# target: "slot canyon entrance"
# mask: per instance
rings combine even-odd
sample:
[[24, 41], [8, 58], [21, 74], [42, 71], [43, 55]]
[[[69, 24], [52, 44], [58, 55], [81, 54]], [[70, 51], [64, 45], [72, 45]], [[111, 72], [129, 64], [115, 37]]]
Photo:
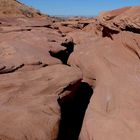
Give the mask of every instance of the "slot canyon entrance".
[[83, 82], [82, 82], [79, 87], [76, 91], [75, 93], [71, 93], [71, 95], [66, 96], [62, 98], [59, 98], [58, 101], [59, 104], [61, 109], [61, 118], [60, 123], [58, 136], [57, 140], [78, 140], [79, 134], [81, 130], [82, 125], [85, 113], [91, 97], [93, 93], [93, 89], [87, 83]]

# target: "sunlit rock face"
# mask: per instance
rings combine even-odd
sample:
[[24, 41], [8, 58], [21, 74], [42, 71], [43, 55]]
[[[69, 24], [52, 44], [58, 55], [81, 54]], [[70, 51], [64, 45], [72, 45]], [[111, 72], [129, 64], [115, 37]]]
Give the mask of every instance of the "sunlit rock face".
[[140, 114], [139, 110], [140, 104], [139, 100], [140, 96], [139, 93], [140, 75], [139, 71], [140, 67], [140, 37], [139, 32], [140, 16], [140, 7], [131, 7], [129, 8], [121, 9], [105, 13], [97, 18], [97, 24], [88, 25], [84, 30], [79, 32], [79, 37], [77, 32], [71, 34], [74, 38], [77, 43], [74, 53], [70, 56], [69, 60], [69, 64], [74, 67], [78, 67], [83, 73], [83, 79], [94, 87], [94, 93], [90, 100], [85, 116], [81, 132], [78, 140], [107, 140], [121, 140], [125, 139], [132, 140], [132, 139], [139, 140], [140, 136], [140, 119], [139, 121]]
[[[127, 7], [107, 12], [102, 12], [99, 17], [93, 18], [79, 18], [61, 19], [42, 15], [37, 11], [22, 4], [14, 0], [0, 0], [0, 80], [0, 139], [5, 140], [82, 140], [133, 140], [140, 140], [140, 114], [139, 110], [140, 106], [140, 94], [139, 96], [140, 84], [140, 7]], [[33, 15], [25, 14], [20, 8], [28, 10]]]

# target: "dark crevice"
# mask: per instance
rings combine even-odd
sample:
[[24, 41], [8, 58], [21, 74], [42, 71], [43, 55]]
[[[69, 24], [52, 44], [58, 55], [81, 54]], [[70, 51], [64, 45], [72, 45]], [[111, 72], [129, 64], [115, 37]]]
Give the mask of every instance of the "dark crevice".
[[77, 24], [72, 24], [66, 23], [60, 24], [63, 26], [72, 28], [77, 29], [82, 29], [88, 25], [90, 24], [88, 23], [80, 23], [80, 22]]
[[118, 28], [119, 28], [119, 25], [114, 22], [113, 21], [113, 25]]
[[119, 31], [111, 29], [107, 27], [102, 25], [103, 28], [102, 33], [102, 37], [109, 37], [112, 41], [113, 39], [112, 35], [114, 34], [118, 34], [119, 32]]
[[137, 56], [140, 61], [140, 56], [138, 52], [133, 48], [130, 46], [126, 44], [125, 43], [125, 47], [126, 47]]
[[62, 37], [66, 37], [66, 34], [64, 33], [60, 30], [59, 29], [58, 27], [57, 31]]
[[39, 65], [44, 64], [40, 61], [37, 61], [32, 63], [26, 64], [29, 65]]
[[45, 63], [43, 63], [40, 61], [32, 63], [29, 64], [26, 64], [26, 66], [36, 66], [47, 67], [49, 65]]
[[33, 29], [20, 29], [16, 30], [6, 31], [0, 31], [0, 33], [4, 33], [17, 32], [22, 32], [27, 31], [31, 31]]
[[42, 67], [46, 67], [49, 65], [44, 63], [43, 63], [40, 61], [37, 62], [29, 64], [22, 64], [18, 66], [12, 66], [9, 68], [8, 68], [5, 66], [1, 67], [0, 70], [0, 74], [5, 74], [12, 73], [19, 70], [20, 69], [21, 69], [25, 66], [39, 66], [40, 65]]
[[43, 64], [42, 67], [47, 67], [49, 65], [47, 64]]
[[22, 29], [20, 30], [16, 30], [19, 31], [32, 31], [32, 29]]
[[28, 27], [41, 28], [49, 28], [53, 29], [52, 25], [48, 24], [49, 25], [39, 25], [29, 26], [25, 26]]
[[17, 70], [18, 70], [24, 66], [24, 64], [22, 64], [18, 66], [17, 67], [13, 66], [10, 68], [6, 68], [6, 65], [1, 71], [0, 69], [0, 74], [5, 74], [15, 72]]
[[48, 42], [56, 42], [56, 40], [52, 39], [48, 39]]
[[67, 27], [70, 25], [67, 23], [63, 23], [60, 25]]
[[[93, 89], [87, 83], [83, 82], [81, 83], [80, 81], [79, 85], [76, 90], [75, 90], [69, 94], [63, 97], [58, 99], [58, 102], [60, 106], [61, 110], [61, 118], [60, 123], [58, 136], [57, 140], [78, 140], [79, 135], [81, 130], [82, 125], [85, 113], [86, 110], [89, 103], [91, 97], [93, 93]], [[68, 90], [71, 89], [71, 86], [69, 86], [64, 90]]]
[[0, 69], [0, 71], [6, 68], [6, 66], [2, 66]]
[[63, 64], [67, 64], [68, 59], [70, 55], [73, 51], [74, 49], [74, 45], [75, 45], [73, 41], [64, 40], [66, 41], [61, 44], [61, 45], [65, 47], [66, 49], [65, 50], [61, 50], [57, 52], [49, 51], [50, 55], [53, 57], [57, 58], [61, 60]]
[[91, 23], [84, 23], [83, 26], [83, 28], [89, 25]]
[[122, 31], [127, 31], [135, 33], [140, 34], [140, 29], [130, 26], [126, 26], [124, 30], [123, 28]]

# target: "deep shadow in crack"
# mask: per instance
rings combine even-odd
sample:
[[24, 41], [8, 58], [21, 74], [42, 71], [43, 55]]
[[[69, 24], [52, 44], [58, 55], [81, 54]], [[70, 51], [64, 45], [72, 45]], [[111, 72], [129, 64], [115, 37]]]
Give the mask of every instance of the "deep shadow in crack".
[[119, 31], [111, 29], [107, 27], [102, 25], [103, 27], [102, 33], [102, 37], [109, 37], [112, 41], [113, 39], [112, 35], [114, 34], [118, 34], [119, 32]]
[[127, 31], [135, 33], [140, 34], [140, 29], [130, 26], [126, 26], [124, 30], [123, 28], [122, 31]]
[[73, 41], [68, 41], [67, 43], [67, 41], [61, 44], [61, 45], [65, 47], [67, 49], [63, 50], [59, 51], [60, 52], [55, 52], [49, 51], [50, 55], [53, 57], [57, 58], [61, 60], [63, 64], [67, 64], [68, 59], [70, 55], [73, 51], [74, 49], [74, 45], [75, 45]]
[[59, 129], [59, 132], [57, 140], [78, 140], [79, 134], [81, 130], [82, 125], [85, 113], [86, 110], [89, 103], [91, 97], [93, 93], [93, 89], [87, 83], [83, 82], [82, 82], [79, 87], [75, 92], [76, 93], [72, 93], [62, 98], [59, 98], [58, 101], [59, 104], [61, 109], [61, 117]]

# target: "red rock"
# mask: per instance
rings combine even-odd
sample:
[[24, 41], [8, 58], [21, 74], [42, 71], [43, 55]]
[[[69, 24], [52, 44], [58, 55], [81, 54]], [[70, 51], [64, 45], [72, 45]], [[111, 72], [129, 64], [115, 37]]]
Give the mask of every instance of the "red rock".
[[[22, 65], [23, 66], [33, 65], [35, 66], [39, 65], [41, 66], [48, 65], [57, 64], [61, 63], [61, 61], [51, 56], [50, 57], [49, 51], [55, 51], [55, 52], [66, 49], [62, 46], [61, 45], [64, 39], [60, 33], [59, 34], [57, 30], [47, 27], [43, 27], [46, 25], [42, 22], [45, 22], [45, 20], [36, 20], [32, 20], [33, 23], [34, 21], [34, 25], [30, 26], [27, 27], [27, 25], [21, 26], [15, 25], [11, 26], [7, 26], [1, 25], [0, 38], [0, 43], [1, 41], [0, 48], [1, 52], [0, 56], [1, 60], [0, 61], [1, 65], [6, 67], [0, 72], [0, 73], [4, 73], [7, 71], [12, 71], [16, 69]], [[25, 18], [26, 22], [29, 20]]]
[[[139, 72], [140, 66], [139, 62], [140, 58], [140, 53], [139, 49], [140, 43], [140, 36], [133, 29], [130, 31], [125, 28], [123, 29], [127, 31], [120, 31], [115, 34], [108, 30], [109, 36], [94, 36], [96, 37], [88, 36], [85, 40], [85, 44], [83, 38], [81, 42], [79, 42], [77, 47], [75, 47], [75, 51], [71, 55], [69, 59], [69, 63], [71, 66], [80, 68], [84, 76], [84, 80], [94, 87], [94, 92], [87, 109], [79, 139], [80, 140], [90, 140], [94, 139], [98, 140], [102, 140], [106, 139], [111, 140], [124, 140], [122, 139], [133, 140], [131, 139], [139, 140], [140, 136], [140, 123], [139, 119], [140, 115], [138, 109], [140, 107], [139, 98], [140, 73]], [[109, 21], [108, 20], [108, 24], [103, 24], [110, 29], [110, 23], [113, 20]], [[127, 26], [130, 20], [131, 21], [129, 16], [128, 21], [125, 25]], [[136, 30], [140, 28], [135, 26]], [[83, 36], [79, 35], [79, 39]], [[136, 9], [138, 10], [138, 6]], [[131, 15], [131, 13], [128, 14]]]
[[8, 15], [12, 16], [16, 16], [31, 17], [39, 17], [43, 15], [38, 11], [34, 9], [23, 4], [16, 0], [0, 0], [0, 15], [3, 16], [10, 16]]
[[[0, 134], [0, 139], [8, 140], [12, 139], [16, 139], [21, 140], [26, 139], [35, 140], [33, 139], [45, 140], [47, 139], [52, 140], [56, 139], [58, 131], [60, 116], [60, 110], [59, 106], [57, 102], [58, 94], [63, 94], [72, 92], [74, 89], [62, 91], [70, 84], [74, 86], [82, 77], [81, 72], [80, 71], [70, 67], [61, 65], [54, 65], [56, 66], [51, 66], [37, 70], [33, 71], [21, 72], [17, 72], [12, 74], [0, 75], [0, 106], [1, 104], [0, 111], [0, 127], [1, 125]], [[66, 79], [62, 79], [63, 76]]]
[[[115, 10], [110, 12], [108, 12], [104, 15], [102, 15], [99, 19], [101, 23], [102, 24], [112, 29], [116, 29], [117, 28], [121, 30], [126, 30], [140, 33], [140, 21], [139, 23], [140, 19], [140, 15], [139, 8], [140, 10], [139, 6], [135, 6], [137, 7], [128, 7], [120, 9]], [[106, 19], [107, 16], [110, 19]]]
[[[0, 90], [0, 139], [7, 140], [36, 140], [56, 140], [57, 138], [61, 140], [71, 140], [75, 139], [84, 140], [125, 140], [140, 140], [140, 115], [139, 111], [140, 105], [139, 99], [140, 99], [139, 91], [140, 79], [140, 35], [139, 37], [140, 29], [140, 7], [127, 7], [103, 13], [95, 19], [79, 18], [64, 19], [45, 17], [36, 13], [33, 9], [35, 18], [28, 18], [19, 11], [19, 7], [28, 8], [14, 0], [0, 0], [9, 3], [14, 3], [12, 13], [7, 12], [12, 8], [6, 6], [6, 13], [0, 13]], [[0, 9], [3, 12], [3, 8], [1, 4]], [[94, 93], [92, 94], [92, 86]]]

